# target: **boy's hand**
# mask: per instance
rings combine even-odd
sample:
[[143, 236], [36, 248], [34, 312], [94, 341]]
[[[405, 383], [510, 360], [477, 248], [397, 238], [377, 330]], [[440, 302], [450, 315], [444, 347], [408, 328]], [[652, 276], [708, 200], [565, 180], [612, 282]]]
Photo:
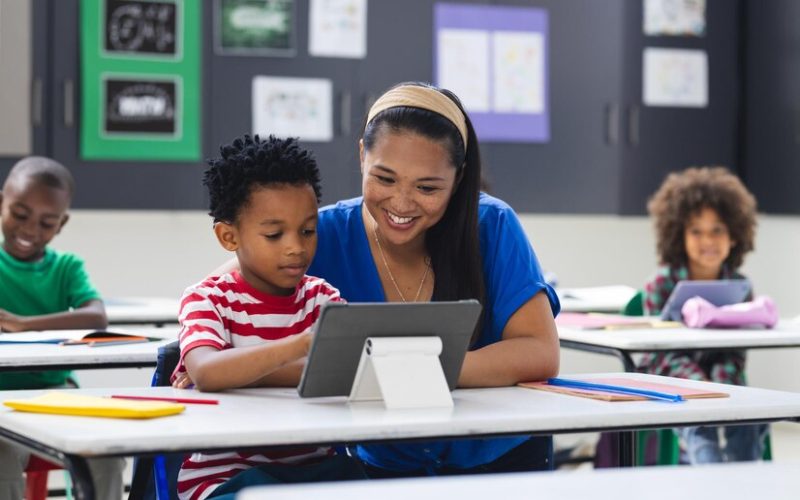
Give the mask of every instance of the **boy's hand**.
[[7, 332], [18, 332], [27, 330], [27, 327], [25, 323], [25, 317], [19, 316], [2, 309], [0, 309], [0, 330]]
[[180, 372], [176, 377], [172, 384], [172, 388], [184, 389], [193, 386], [193, 382], [189, 376], [188, 372]]
[[308, 356], [311, 344], [313, 340], [313, 334], [312, 330], [307, 330], [296, 335], [296, 340], [299, 344], [301, 348], [302, 352], [301, 358]]

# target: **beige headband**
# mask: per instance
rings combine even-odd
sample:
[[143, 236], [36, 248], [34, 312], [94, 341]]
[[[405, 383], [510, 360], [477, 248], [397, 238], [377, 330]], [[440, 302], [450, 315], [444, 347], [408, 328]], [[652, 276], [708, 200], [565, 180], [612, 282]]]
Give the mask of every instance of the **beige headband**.
[[383, 94], [371, 107], [367, 119], [368, 125], [375, 116], [386, 109], [404, 106], [425, 109], [441, 115], [455, 125], [462, 137], [465, 149], [467, 145], [467, 128], [464, 114], [452, 100], [437, 90], [427, 87], [415, 85], [404, 85], [392, 89]]

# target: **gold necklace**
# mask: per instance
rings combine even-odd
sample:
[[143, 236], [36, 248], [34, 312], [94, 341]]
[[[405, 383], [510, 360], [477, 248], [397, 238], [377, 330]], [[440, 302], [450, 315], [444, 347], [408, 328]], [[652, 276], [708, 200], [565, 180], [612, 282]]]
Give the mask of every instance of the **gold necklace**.
[[[378, 247], [382, 260], [396, 291], [404, 303], [407, 301], [400, 288], [388, 264], [377, 233], [377, 221], [373, 227], [373, 230], [376, 243]], [[426, 257], [425, 261], [426, 267], [424, 272], [418, 289], [412, 302], [416, 302], [420, 295], [430, 269], [430, 262]]]

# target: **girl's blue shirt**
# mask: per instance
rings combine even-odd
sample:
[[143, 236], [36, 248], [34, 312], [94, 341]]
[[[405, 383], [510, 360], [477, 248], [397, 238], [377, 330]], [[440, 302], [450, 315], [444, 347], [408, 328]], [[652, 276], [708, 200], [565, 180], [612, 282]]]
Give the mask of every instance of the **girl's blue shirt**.
[[[547, 296], [554, 316], [558, 314], [560, 306], [556, 293], [545, 281], [537, 258], [514, 211], [502, 201], [481, 192], [479, 203], [479, 223], [480, 243], [487, 294], [485, 307], [490, 313], [473, 349], [483, 347], [501, 340], [504, 328], [511, 316], [524, 304], [542, 290]], [[386, 300], [377, 270], [370, 249], [362, 218], [362, 196], [321, 208], [319, 213], [317, 253], [307, 274], [323, 278], [337, 288], [348, 302], [382, 302]], [[373, 465], [396, 470], [434, 469], [442, 466], [468, 468], [491, 462], [525, 440], [527, 436], [505, 438], [388, 445], [358, 446], [359, 457]]]

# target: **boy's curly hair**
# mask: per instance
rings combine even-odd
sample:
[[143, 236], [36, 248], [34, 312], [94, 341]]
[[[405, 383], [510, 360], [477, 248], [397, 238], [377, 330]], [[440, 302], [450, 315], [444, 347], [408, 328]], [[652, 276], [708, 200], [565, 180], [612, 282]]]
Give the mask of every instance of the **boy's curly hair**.
[[300, 147], [296, 138], [280, 139], [272, 135], [262, 141], [257, 134], [253, 137], [246, 135], [236, 139], [232, 143], [220, 146], [220, 157], [207, 160], [210, 167], [204, 174], [203, 184], [208, 188], [210, 199], [210, 213], [215, 222], [234, 222], [248, 201], [253, 188], [277, 184], [303, 185], [307, 184], [313, 187], [318, 203], [321, 197], [320, 174], [315, 160], [310, 152]]
[[730, 270], [736, 270], [742, 265], [745, 254], [753, 250], [756, 221], [756, 201], [754, 197], [736, 176], [723, 167], [694, 167], [669, 175], [648, 202], [648, 211], [654, 219], [656, 234], [656, 242], [658, 257], [662, 264], [674, 267], [685, 265], [688, 261], [685, 249], [684, 234], [686, 225], [691, 217], [697, 214], [704, 208], [710, 208], [714, 210], [727, 227], [731, 239], [735, 244], [725, 262]]

